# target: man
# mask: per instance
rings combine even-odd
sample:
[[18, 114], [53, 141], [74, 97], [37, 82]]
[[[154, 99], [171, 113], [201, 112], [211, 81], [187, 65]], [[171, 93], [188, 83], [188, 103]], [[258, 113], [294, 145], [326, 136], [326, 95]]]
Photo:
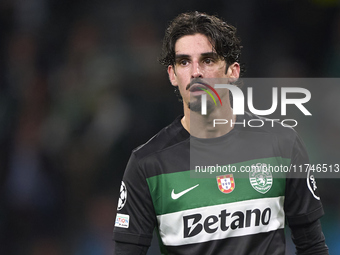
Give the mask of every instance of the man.
[[[240, 42], [236, 36], [236, 29], [214, 16], [194, 12], [181, 14], [173, 20], [166, 32], [163, 44], [163, 54], [160, 62], [166, 65], [171, 84], [177, 88], [183, 101], [184, 115], [177, 118], [173, 123], [162, 130], [146, 143], [133, 151], [123, 178], [114, 231], [115, 254], [145, 254], [151, 242], [153, 231], [156, 227], [162, 254], [235, 254], [239, 255], [260, 254], [281, 255], [285, 254], [284, 222], [286, 218], [292, 232], [292, 237], [297, 249], [297, 254], [329, 254], [318, 218], [324, 214], [316, 189], [310, 189], [309, 175], [302, 178], [273, 178], [272, 174], [261, 170], [264, 165], [273, 165], [288, 164], [297, 165], [307, 163], [308, 159], [304, 146], [294, 130], [277, 125], [254, 129], [235, 124], [250, 119], [260, 119], [253, 114], [235, 115], [229, 101], [229, 91], [225, 89], [214, 91], [214, 83], [222, 81], [233, 84], [239, 77], [242, 69], [239, 61], [241, 49]], [[190, 173], [196, 163], [206, 164], [206, 153], [211, 149], [214, 158], [209, 164], [213, 164], [215, 159], [221, 164], [234, 167], [246, 166], [259, 170], [251, 173], [245, 178], [237, 172], [212, 178], [192, 178]], [[202, 97], [212, 91], [219, 96], [220, 106], [206, 98], [206, 113], [202, 114]], [[213, 127], [213, 119], [222, 117], [232, 124]]]

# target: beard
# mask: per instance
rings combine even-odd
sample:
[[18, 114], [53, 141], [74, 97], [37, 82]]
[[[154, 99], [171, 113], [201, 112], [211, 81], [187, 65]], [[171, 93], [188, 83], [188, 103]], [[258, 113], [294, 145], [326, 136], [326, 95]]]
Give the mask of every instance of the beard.
[[[202, 106], [201, 101], [201, 97], [199, 97], [199, 99], [195, 97], [191, 98], [190, 97], [190, 102], [187, 103], [188, 108], [192, 111], [195, 112], [201, 112]], [[207, 112], [210, 112], [214, 107], [215, 106], [213, 102], [209, 100], [207, 100]]]

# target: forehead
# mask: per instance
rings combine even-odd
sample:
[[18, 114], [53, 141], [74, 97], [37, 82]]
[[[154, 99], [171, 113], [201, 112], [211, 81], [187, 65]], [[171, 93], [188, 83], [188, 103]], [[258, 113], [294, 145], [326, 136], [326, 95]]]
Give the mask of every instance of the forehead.
[[195, 34], [193, 35], [186, 35], [178, 39], [175, 44], [175, 54], [185, 54], [190, 55], [199, 54], [207, 52], [215, 52], [214, 48], [210, 41], [209, 41], [208, 37], [202, 34]]

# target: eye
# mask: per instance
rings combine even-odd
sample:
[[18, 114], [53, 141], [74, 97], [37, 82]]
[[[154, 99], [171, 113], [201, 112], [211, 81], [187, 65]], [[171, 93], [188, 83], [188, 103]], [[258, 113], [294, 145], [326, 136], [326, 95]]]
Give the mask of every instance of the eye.
[[181, 61], [180, 59], [178, 63], [182, 66], [185, 66], [190, 62], [186, 59], [181, 59]]
[[204, 61], [205, 64], [211, 64], [215, 62], [214, 59], [210, 58], [205, 58]]

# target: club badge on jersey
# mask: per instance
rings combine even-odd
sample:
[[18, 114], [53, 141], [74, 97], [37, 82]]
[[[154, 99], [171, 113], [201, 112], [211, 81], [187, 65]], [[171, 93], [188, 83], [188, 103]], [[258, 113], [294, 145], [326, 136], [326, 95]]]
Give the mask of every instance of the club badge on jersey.
[[273, 183], [273, 179], [272, 174], [269, 170], [265, 170], [267, 166], [263, 163], [264, 164], [260, 163], [252, 165], [252, 171], [249, 172], [249, 179], [252, 186], [255, 190], [263, 194], [267, 193], [271, 188]]

